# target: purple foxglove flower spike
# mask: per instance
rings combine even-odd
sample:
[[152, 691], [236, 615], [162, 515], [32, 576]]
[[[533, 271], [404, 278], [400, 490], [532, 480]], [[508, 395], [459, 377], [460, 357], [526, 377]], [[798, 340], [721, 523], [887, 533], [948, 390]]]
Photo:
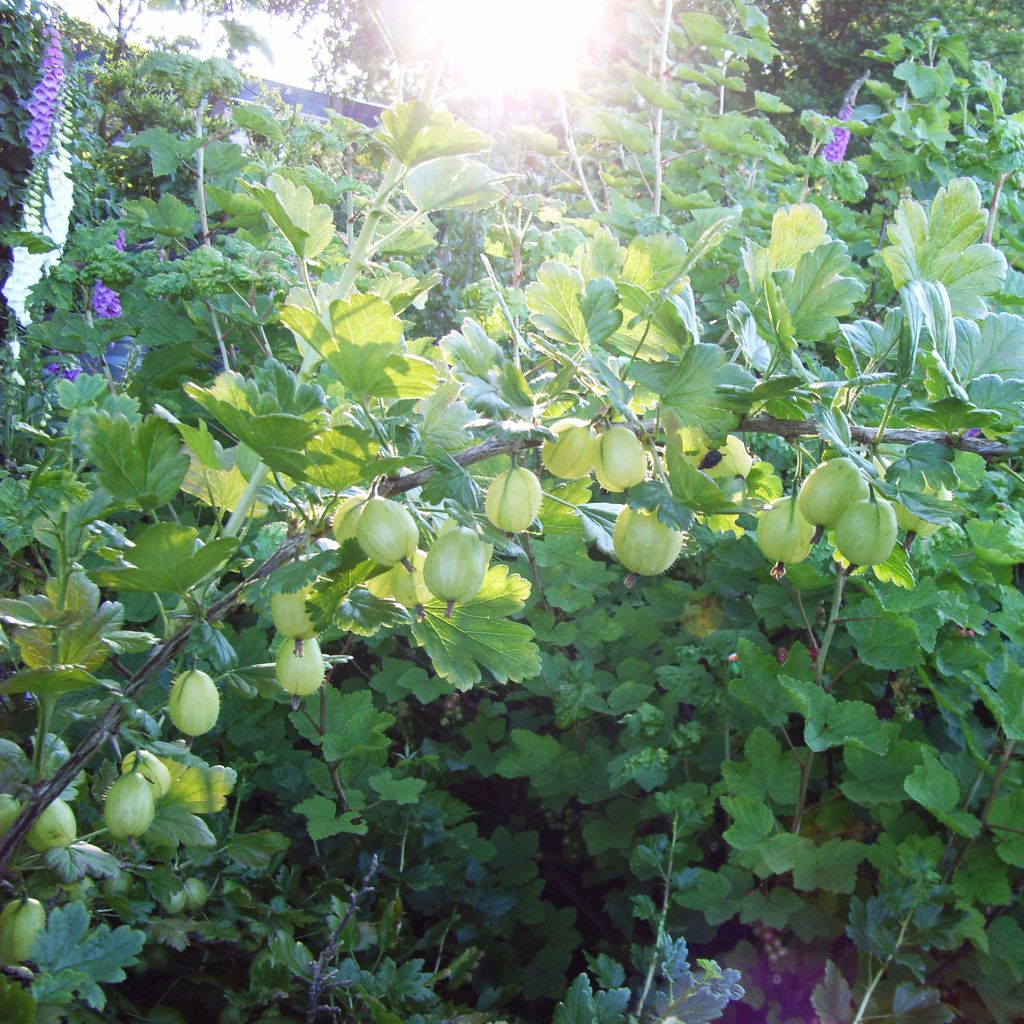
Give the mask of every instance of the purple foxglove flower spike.
[[126, 241], [125, 231], [121, 228], [118, 232], [116, 239], [113, 244], [118, 251], [125, 251]]
[[[12, 255], [12, 269], [3, 285], [2, 292], [10, 309], [23, 327], [31, 324], [31, 316], [28, 307], [31, 290], [53, 265], [59, 262], [67, 237], [74, 200], [70, 146], [71, 127], [65, 115], [65, 63], [60, 31], [54, 22], [46, 26], [47, 41], [40, 67], [40, 78], [27, 105], [31, 118], [26, 134], [26, 140], [34, 159], [23, 214], [24, 230], [47, 235], [56, 246], [48, 253], [31, 253], [24, 247], [15, 245]], [[16, 358], [20, 349], [18, 337], [11, 337], [9, 345]]]
[[98, 279], [95, 283], [92, 299], [92, 306], [94, 314], [98, 317], [108, 319], [120, 317], [122, 313], [119, 296], [117, 292], [104, 285], [103, 281]]
[[47, 28], [48, 41], [41, 64], [41, 75], [27, 106], [32, 117], [26, 132], [26, 139], [31, 152], [35, 157], [46, 150], [51, 138], [61, 90], [65, 76], [64, 59], [61, 36], [56, 25], [50, 24]]
[[73, 381], [84, 371], [76, 358], [70, 366], [62, 368], [60, 364], [55, 362], [44, 366], [44, 372], [52, 376], [58, 376], [63, 379]]
[[[828, 163], [838, 163], [843, 162], [851, 134], [850, 130], [845, 128], [833, 128], [831, 141], [822, 148], [822, 156]], [[856, 98], [860, 88], [869, 77], [866, 73], [855, 81], [847, 93], [837, 116], [842, 121], [849, 120], [852, 115]]]

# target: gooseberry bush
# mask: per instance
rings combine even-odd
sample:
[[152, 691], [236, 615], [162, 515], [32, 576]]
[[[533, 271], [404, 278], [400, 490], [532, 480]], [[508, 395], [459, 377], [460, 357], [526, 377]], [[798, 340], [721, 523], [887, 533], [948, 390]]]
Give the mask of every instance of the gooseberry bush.
[[[778, 57], [759, 10], [740, 0], [718, 15], [623, 3], [614, 47], [546, 122], [497, 125], [493, 139], [435, 101], [440, 68], [419, 62], [432, 46], [379, 19], [419, 98], [396, 101], [373, 130], [341, 118], [315, 126], [274, 105], [236, 101], [241, 77], [227, 61], [166, 52], [130, 55], [106, 76], [135, 83], [135, 109], [168, 112], [117, 140], [133, 155], [77, 152], [78, 218], [58, 262], [27, 296], [28, 327], [10, 323], [0, 506], [3, 738], [0, 742], [1, 1014], [4, 1020], [507, 1022], [893, 1022], [1016, 1021], [1024, 1004], [1024, 809], [1018, 753], [1024, 706], [1021, 483], [1024, 357], [1021, 119], [1002, 110], [1002, 79], [934, 23], [865, 57], [869, 75], [839, 117], [806, 110], [787, 140], [784, 98], [748, 90], [744, 75]], [[29, 252], [53, 243], [29, 226], [15, 241]], [[24, 15], [42, 47], [54, 35]]]

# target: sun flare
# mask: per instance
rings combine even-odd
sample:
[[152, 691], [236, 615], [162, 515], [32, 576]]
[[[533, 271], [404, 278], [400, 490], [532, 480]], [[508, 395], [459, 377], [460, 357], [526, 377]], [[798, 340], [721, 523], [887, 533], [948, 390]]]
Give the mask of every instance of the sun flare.
[[463, 70], [476, 88], [493, 94], [517, 89], [538, 90], [559, 90], [575, 85], [578, 52], [602, 12], [603, 0], [518, 0], [513, 5], [504, 0], [432, 0], [428, 7], [433, 25], [444, 47], [447, 59]]

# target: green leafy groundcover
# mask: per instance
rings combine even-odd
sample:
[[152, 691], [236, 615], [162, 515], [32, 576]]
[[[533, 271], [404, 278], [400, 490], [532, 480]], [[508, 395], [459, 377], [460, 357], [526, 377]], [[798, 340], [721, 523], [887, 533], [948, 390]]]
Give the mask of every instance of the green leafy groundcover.
[[[31, 294], [32, 325], [5, 348], [0, 513], [0, 869], [4, 882], [0, 1016], [5, 1021], [111, 1021], [642, 1022], [1014, 1022], [1024, 1009], [1024, 802], [1018, 745], [1024, 738], [1024, 491], [1023, 120], [1003, 105], [1004, 81], [934, 22], [864, 58], [869, 77], [849, 118], [805, 110], [796, 138], [780, 132], [785, 101], [747, 88], [745, 75], [780, 60], [760, 11], [740, 0], [714, 14], [677, 9], [668, 22], [635, 4], [614, 6], [617, 63], [601, 62], [555, 118], [540, 102], [524, 124], [495, 113], [493, 139], [480, 133], [454, 79], [393, 107], [374, 131], [343, 119], [304, 123], [274, 99], [237, 104], [239, 73], [224, 59], [129, 51], [101, 66], [73, 105], [77, 219], [61, 260]], [[782, 561], [764, 524], [766, 510], [834, 458], [848, 459], [859, 529], [789, 518]], [[514, 464], [537, 474], [543, 497], [526, 532], [504, 534], [483, 513], [486, 488]], [[122, 840], [109, 833], [103, 800], [117, 776], [136, 769], [149, 781]], [[615, 423], [636, 434], [641, 480], [623, 494], [597, 437]], [[201, 734], [167, 701], [174, 679], [196, 669], [213, 681], [192, 711], [217, 723]], [[394, 533], [370, 541], [362, 510], [370, 494], [393, 502]], [[466, 562], [429, 563], [438, 539], [457, 528]], [[271, 599], [298, 592], [292, 632], [277, 636]], [[278, 682], [301, 657], [314, 690], [292, 698]], [[97, 280], [120, 295], [117, 317], [93, 310]], [[843, 161], [820, 155], [839, 126], [852, 133]]]

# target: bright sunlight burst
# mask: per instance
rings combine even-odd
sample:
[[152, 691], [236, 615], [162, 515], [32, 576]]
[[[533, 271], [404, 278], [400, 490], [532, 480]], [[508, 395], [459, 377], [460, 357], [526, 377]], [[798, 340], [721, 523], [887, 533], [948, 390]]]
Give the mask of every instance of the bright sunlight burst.
[[492, 0], [433, 0], [427, 7], [434, 29], [443, 41], [448, 58], [463, 69], [477, 87], [492, 94], [515, 89], [561, 89], [575, 85], [577, 53], [602, 12], [603, 0]]

